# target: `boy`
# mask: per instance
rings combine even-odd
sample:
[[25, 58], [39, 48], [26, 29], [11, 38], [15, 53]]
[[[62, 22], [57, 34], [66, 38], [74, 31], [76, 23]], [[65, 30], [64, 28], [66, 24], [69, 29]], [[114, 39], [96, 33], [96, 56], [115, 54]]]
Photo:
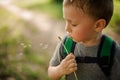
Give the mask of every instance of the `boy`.
[[86, 56], [93, 57], [97, 57], [98, 47], [100, 44], [102, 36], [103, 38], [102, 31], [108, 24], [113, 14], [113, 1], [111, 0], [63, 0], [63, 16], [66, 21], [66, 25], [65, 27], [66, 31], [70, 34], [68, 35], [73, 41], [77, 42], [75, 48], [74, 52], [68, 55], [63, 59], [61, 54], [60, 48], [62, 44], [61, 43], [59, 44], [58, 45], [52, 58], [48, 69], [48, 74], [51, 79], [52, 80], [60, 80], [62, 76], [66, 75], [66, 80], [75, 80], [74, 72], [76, 72], [76, 73], [78, 80], [120, 80], [120, 57], [120, 48], [117, 44], [115, 47], [115, 50], [114, 55], [115, 53], [113, 65], [112, 66], [111, 71], [109, 76], [106, 76], [98, 64], [94, 63], [78, 63], [77, 65], [75, 58], [79, 56], [83, 56], [82, 57]]

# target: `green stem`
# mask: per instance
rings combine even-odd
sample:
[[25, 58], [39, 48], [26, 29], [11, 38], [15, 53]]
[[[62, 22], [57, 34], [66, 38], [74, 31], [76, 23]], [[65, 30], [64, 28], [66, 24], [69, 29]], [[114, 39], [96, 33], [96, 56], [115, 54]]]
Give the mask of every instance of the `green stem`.
[[[59, 36], [58, 37], [60, 41], [61, 41], [63, 46], [67, 53], [68, 56], [69, 53], [63, 42], [62, 38]], [[74, 71], [75, 80], [78, 80], [76, 73]]]
[[76, 74], [76, 72], [74, 72], [75, 79], [78, 80], [78, 78]]

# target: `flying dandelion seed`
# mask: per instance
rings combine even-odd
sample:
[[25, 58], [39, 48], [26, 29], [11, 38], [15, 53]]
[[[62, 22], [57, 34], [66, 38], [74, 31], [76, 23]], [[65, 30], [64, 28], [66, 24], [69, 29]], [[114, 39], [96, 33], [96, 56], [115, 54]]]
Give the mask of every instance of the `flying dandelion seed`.
[[47, 49], [48, 48], [48, 44], [44, 45], [43, 49]]
[[24, 45], [23, 48], [27, 48], [27, 45]]
[[38, 44], [41, 46], [43, 46], [43, 43]]
[[24, 48], [31, 47], [31, 44], [20, 43], [20, 45]]
[[19, 52], [19, 56], [22, 56], [23, 55], [22, 51], [20, 54]]
[[28, 44], [28, 47], [31, 47], [31, 44]]
[[22, 46], [24, 46], [24, 43], [19, 44]]
[[21, 60], [23, 55], [23, 53], [21, 52], [17, 54], [16, 57], [17, 60]]

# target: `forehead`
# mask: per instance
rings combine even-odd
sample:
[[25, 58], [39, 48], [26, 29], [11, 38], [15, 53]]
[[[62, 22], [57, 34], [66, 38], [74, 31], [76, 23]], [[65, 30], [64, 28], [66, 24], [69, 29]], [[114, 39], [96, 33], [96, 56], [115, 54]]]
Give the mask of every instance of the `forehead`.
[[63, 0], [63, 5], [71, 5], [75, 6], [80, 7], [81, 3], [85, 0]]
[[63, 17], [66, 19], [75, 20], [82, 17], [85, 17], [86, 15], [83, 11], [82, 9], [78, 9], [77, 7], [69, 6], [63, 6]]

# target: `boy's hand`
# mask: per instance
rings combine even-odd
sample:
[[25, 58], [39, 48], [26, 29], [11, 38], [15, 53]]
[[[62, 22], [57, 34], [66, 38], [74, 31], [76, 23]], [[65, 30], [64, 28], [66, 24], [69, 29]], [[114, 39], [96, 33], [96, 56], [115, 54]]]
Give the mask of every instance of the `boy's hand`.
[[66, 75], [71, 73], [75, 71], [76, 69], [77, 71], [77, 65], [75, 60], [75, 56], [71, 53], [72, 54], [67, 55], [65, 59], [63, 59], [59, 67], [60, 67], [60, 71], [61, 71], [63, 75]]

